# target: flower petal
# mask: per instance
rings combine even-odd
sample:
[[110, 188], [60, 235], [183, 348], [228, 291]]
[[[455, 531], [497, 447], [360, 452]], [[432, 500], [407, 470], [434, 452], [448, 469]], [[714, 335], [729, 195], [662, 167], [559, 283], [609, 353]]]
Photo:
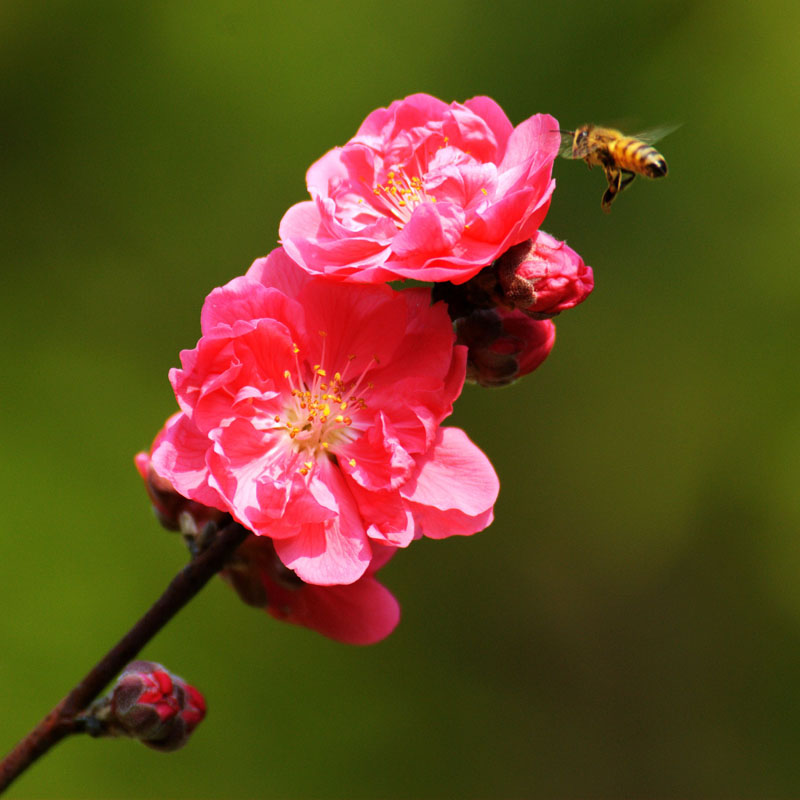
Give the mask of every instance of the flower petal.
[[464, 229], [465, 217], [463, 209], [451, 203], [428, 203], [418, 206], [414, 211], [409, 221], [394, 238], [392, 248], [393, 254], [401, 259], [414, 256], [418, 258], [439, 255], [450, 251], [459, 240]]
[[410, 503], [424, 534], [432, 538], [442, 538], [455, 534], [469, 534], [484, 529], [492, 520], [492, 509], [499, 493], [499, 482], [490, 462], [478, 447], [472, 443], [464, 432], [457, 428], [441, 428], [435, 445], [425, 456], [416, 480], [401, 488], [401, 493]]
[[346, 486], [343, 478], [335, 466], [329, 464], [321, 469], [322, 478], [338, 501], [339, 514], [324, 522], [301, 525], [296, 535], [274, 541], [276, 551], [284, 564], [295, 572], [302, 580], [319, 585], [351, 584], [363, 575], [371, 559], [371, 551], [364, 526], [355, 503]]
[[365, 575], [354, 583], [347, 585], [321, 586], [310, 585], [297, 592], [290, 605], [282, 606], [272, 603], [267, 606], [267, 611], [277, 618], [307, 627], [333, 639], [350, 644], [365, 645], [377, 642], [389, 635], [399, 622], [400, 614], [399, 604], [390, 591], [371, 576]]
[[209, 441], [183, 413], [171, 418], [165, 427], [163, 436], [154, 449], [151, 463], [157, 474], [167, 479], [179, 493], [202, 504], [227, 511], [227, 506], [216, 490], [209, 485], [210, 472], [206, 463], [206, 455], [209, 449]]

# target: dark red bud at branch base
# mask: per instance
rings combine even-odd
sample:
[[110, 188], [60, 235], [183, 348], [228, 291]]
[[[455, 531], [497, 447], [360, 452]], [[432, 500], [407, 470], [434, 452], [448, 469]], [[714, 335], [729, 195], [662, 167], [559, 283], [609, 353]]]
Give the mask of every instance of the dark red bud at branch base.
[[455, 327], [458, 343], [468, 347], [467, 370], [467, 379], [486, 387], [501, 387], [509, 384], [538, 367], [548, 355], [555, 341], [555, 324], [550, 320], [536, 320], [520, 311], [511, 311], [499, 307], [492, 309], [476, 310], [468, 316], [456, 320]]
[[158, 663], [140, 660], [130, 663], [119, 677], [110, 694], [94, 703], [86, 717], [87, 729], [94, 735], [127, 736], [138, 739], [151, 748], [166, 751], [176, 750], [184, 745], [195, 728], [204, 718], [206, 711], [205, 700], [198, 690]]

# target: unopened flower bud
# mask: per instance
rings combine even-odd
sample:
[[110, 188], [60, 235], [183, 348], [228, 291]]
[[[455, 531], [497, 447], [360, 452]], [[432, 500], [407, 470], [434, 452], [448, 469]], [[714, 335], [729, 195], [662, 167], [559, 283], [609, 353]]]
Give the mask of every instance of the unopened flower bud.
[[146, 661], [135, 661], [128, 665], [118, 679], [110, 694], [95, 703], [87, 717], [87, 729], [95, 735], [123, 735], [138, 739], [151, 748], [167, 751], [175, 750], [183, 746], [194, 729], [204, 718], [206, 710], [205, 701], [199, 691], [158, 663]]
[[555, 325], [550, 319], [542, 320], [533, 319], [521, 311], [511, 311], [498, 307], [494, 309], [477, 310], [455, 322], [457, 342], [468, 347], [467, 368], [467, 379], [486, 387], [501, 387], [509, 384], [538, 367], [548, 355], [555, 341]]
[[593, 270], [586, 266], [578, 254], [563, 242], [557, 240], [540, 230], [534, 237], [509, 249], [495, 263], [501, 302], [509, 308], [522, 310], [530, 316], [540, 319], [549, 318], [582, 302], [594, 288]]

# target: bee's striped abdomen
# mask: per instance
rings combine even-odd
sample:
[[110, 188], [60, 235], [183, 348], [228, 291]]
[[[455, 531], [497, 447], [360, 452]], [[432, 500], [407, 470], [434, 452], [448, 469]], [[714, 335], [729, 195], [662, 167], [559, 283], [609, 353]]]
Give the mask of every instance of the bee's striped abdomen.
[[663, 156], [652, 146], [636, 138], [624, 137], [611, 143], [610, 148], [619, 168], [652, 178], [662, 177], [667, 174], [667, 164]]

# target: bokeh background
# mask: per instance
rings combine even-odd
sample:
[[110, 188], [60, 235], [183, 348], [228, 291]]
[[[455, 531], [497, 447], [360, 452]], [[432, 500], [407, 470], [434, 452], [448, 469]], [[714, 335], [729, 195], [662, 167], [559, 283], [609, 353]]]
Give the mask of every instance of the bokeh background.
[[472, 2], [108, 2], [3, 0], [0, 6], [0, 309], [3, 521], [0, 554], [0, 749], [5, 751], [43, 715], [152, 601], [186, 559], [180, 541], [157, 526], [131, 461], [175, 407], [166, 372], [197, 339], [202, 298], [274, 247], [283, 210], [305, 197], [304, 170], [323, 152], [349, 138], [369, 111], [418, 90], [452, 101], [488, 93], [518, 122], [536, 112], [552, 112], [566, 128], [587, 121], [626, 123], [631, 128], [683, 123], [662, 145], [671, 170], [664, 182], [637, 181], [606, 216], [601, 213], [602, 175], [562, 159], [546, 229], [578, 250], [595, 270], [597, 289], [585, 305], [559, 318], [557, 347], [539, 372], [503, 391], [466, 388], [453, 417], [493, 459], [503, 484], [494, 526], [472, 538], [415, 544], [382, 573], [404, 608], [394, 636], [371, 649], [344, 646], [246, 607], [217, 579], [143, 651], [202, 688], [210, 713], [188, 748], [168, 756], [125, 741], [66, 740], [14, 785], [9, 798], [321, 798], [800, 797], [800, 388], [797, 369], [800, 322], [798, 109], [800, 4], [770, 1]]

